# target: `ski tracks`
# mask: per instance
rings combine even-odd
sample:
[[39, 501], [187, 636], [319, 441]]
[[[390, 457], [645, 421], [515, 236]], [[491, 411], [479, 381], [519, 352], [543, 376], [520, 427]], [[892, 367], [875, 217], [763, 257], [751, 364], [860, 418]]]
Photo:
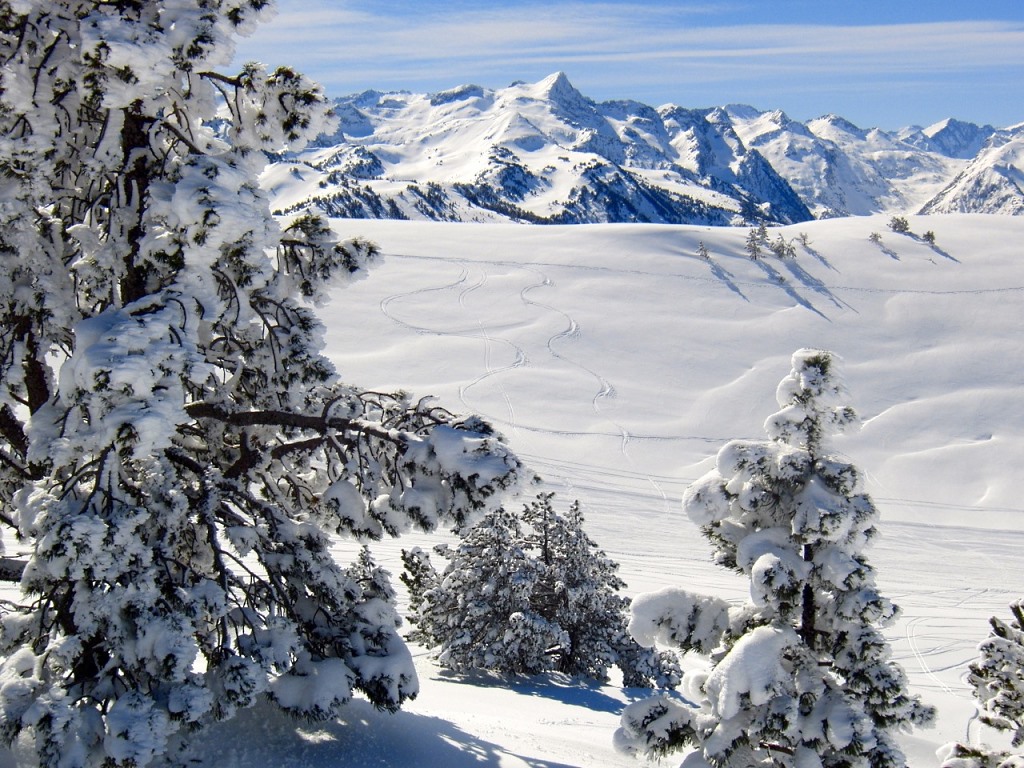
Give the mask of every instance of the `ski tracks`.
[[[618, 396], [614, 384], [592, 363], [571, 354], [570, 346], [584, 338], [584, 331], [575, 317], [552, 300], [542, 300], [537, 293], [557, 287], [551, 277], [538, 266], [468, 262], [459, 266], [461, 272], [457, 278], [437, 285], [390, 295], [380, 301], [380, 309], [391, 322], [418, 334], [479, 340], [483, 348], [483, 371], [459, 387], [459, 397], [463, 406], [504, 427], [513, 435], [522, 430], [566, 437], [617, 435], [621, 454], [636, 476], [643, 476], [658, 498], [668, 503], [668, 495], [656, 478], [637, 466], [630, 455], [630, 445], [634, 437], [625, 426], [610, 416], [607, 406]], [[521, 422], [513, 399], [501, 381], [505, 375], [528, 368], [540, 368], [543, 355], [562, 367], [578, 371], [594, 382], [587, 407], [606, 421], [612, 429], [582, 432], [527, 426]], [[516, 286], [507, 284], [509, 279], [524, 271], [536, 278], [519, 281], [517, 301], [531, 315], [541, 314], [541, 324], [495, 316], [499, 303], [515, 295]], [[489, 381], [502, 405], [498, 414], [492, 400], [489, 411], [473, 402], [472, 391]], [[556, 328], [548, 336], [515, 340], [512, 330], [547, 326]], [[403, 312], [399, 310], [402, 302], [425, 300], [419, 307]], [[535, 361], [526, 348], [534, 349]], [[439, 317], [454, 321], [446, 324]], [[490, 274], [497, 269], [504, 274]]]
[[590, 402], [595, 413], [600, 413], [602, 401], [614, 398], [616, 394], [614, 386], [600, 374], [591, 368], [559, 352], [555, 347], [560, 343], [579, 339], [581, 335], [580, 326], [570, 314], [558, 308], [531, 298], [530, 293], [541, 288], [554, 287], [554, 282], [544, 273], [535, 267], [524, 267], [539, 276], [540, 282], [525, 286], [520, 292], [520, 299], [525, 304], [557, 315], [564, 319], [566, 327], [549, 337], [546, 342], [546, 348], [552, 357], [585, 373], [596, 380], [597, 390]]
[[657, 479], [635, 464], [629, 450], [632, 437], [627, 428], [604, 412], [602, 406], [616, 397], [617, 393], [613, 384], [597, 370], [570, 357], [560, 351], [562, 344], [582, 338], [582, 331], [580, 325], [571, 314], [557, 307], [531, 297], [531, 293], [543, 288], [555, 287], [553, 281], [543, 272], [535, 267], [527, 267], [541, 278], [537, 283], [524, 287], [519, 294], [523, 303], [560, 316], [564, 319], [565, 327], [547, 339], [546, 348], [552, 357], [583, 372], [594, 379], [596, 384], [596, 393], [592, 396], [590, 404], [594, 413], [600, 414], [613, 426], [620, 436], [619, 450], [624, 459], [632, 466], [635, 472], [643, 476], [664, 504], [669, 504], [668, 495]]
[[[467, 267], [462, 267], [460, 276], [456, 280], [438, 285], [389, 295], [380, 301], [380, 309], [387, 318], [397, 325], [420, 334], [441, 337], [476, 339], [482, 340], [484, 347], [484, 372], [467, 383], [460, 386], [459, 397], [463, 405], [470, 409], [466, 394], [469, 389], [498, 374], [526, 366], [529, 360], [524, 349], [510, 340], [494, 336], [492, 332], [501, 326], [488, 326], [478, 317], [474, 323], [452, 328], [442, 328], [436, 324], [425, 324], [421, 321], [414, 322], [399, 317], [393, 306], [407, 300], [438, 293], [437, 304], [443, 303], [446, 295], [458, 290], [457, 305], [462, 312], [468, 312], [467, 303], [472, 294], [485, 288], [488, 282], [488, 275], [485, 270], [473, 275]], [[517, 427], [514, 405], [506, 390], [499, 385], [499, 390], [507, 412], [503, 419], [488, 414], [489, 419], [508, 425], [514, 432]], [[495, 345], [505, 345], [513, 352], [513, 363], [495, 368], [493, 362]]]

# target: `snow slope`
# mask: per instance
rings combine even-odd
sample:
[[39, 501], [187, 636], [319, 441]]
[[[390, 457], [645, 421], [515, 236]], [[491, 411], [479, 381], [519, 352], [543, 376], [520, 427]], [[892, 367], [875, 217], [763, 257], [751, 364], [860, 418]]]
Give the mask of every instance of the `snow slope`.
[[[753, 263], [743, 255], [744, 229], [611, 225], [551, 228], [342, 221], [341, 232], [371, 236], [391, 255], [371, 278], [345, 291], [327, 311], [329, 345], [344, 377], [375, 387], [404, 386], [490, 418], [563, 500], [581, 499], [592, 535], [620, 563], [631, 594], [675, 583], [740, 599], [746, 586], [708, 563], [708, 547], [679, 510], [678, 498], [688, 482], [704, 473], [722, 442], [734, 437], [759, 437], [793, 350], [803, 345], [830, 348], [844, 357], [852, 402], [864, 421], [861, 431], [839, 439], [840, 448], [868, 475], [868, 488], [882, 511], [882, 540], [871, 553], [883, 590], [904, 608], [904, 617], [888, 634], [915, 690], [940, 709], [938, 726], [911, 736], [905, 743], [915, 766], [933, 765], [936, 746], [964, 735], [973, 706], [961, 677], [987, 631], [987, 618], [1024, 593], [1024, 509], [1020, 503], [1015, 469], [1024, 462], [1024, 265], [1017, 246], [1024, 231], [1020, 218], [989, 216], [910, 217], [912, 232], [935, 231], [937, 247], [886, 230], [884, 216], [815, 222], [777, 230], [790, 239], [805, 231], [812, 244], [793, 261]], [[460, 714], [454, 722], [525, 759], [564, 765], [623, 765], [623, 759], [601, 743], [591, 718], [569, 704], [560, 718], [535, 711], [529, 698], [502, 687], [510, 712], [497, 723]], [[434, 671], [416, 707], [458, 715], [449, 699], [495, 694], [491, 686], [444, 683]], [[568, 741], [578, 726], [595, 755], [584, 756]], [[710, 263], [694, 256], [701, 239], [712, 253]], [[883, 235], [880, 245], [867, 240], [874, 230]], [[516, 746], [537, 743], [525, 756]]]
[[[762, 438], [762, 421], [775, 410], [774, 392], [796, 347], [823, 346], [843, 356], [851, 400], [864, 421], [860, 432], [838, 438], [838, 446], [867, 476], [867, 487], [882, 512], [881, 541], [868, 553], [884, 593], [903, 606], [903, 618], [886, 633], [913, 689], [940, 710], [936, 728], [908, 735], [903, 742], [914, 768], [935, 765], [934, 750], [945, 741], [979, 736], [963, 675], [992, 614], [1005, 614], [1009, 602], [1024, 595], [1024, 512], [1018, 484], [1024, 457], [1024, 266], [1020, 251], [1024, 222], [1019, 216], [947, 215], [910, 218], [912, 232], [934, 231], [937, 245], [888, 231], [885, 216], [818, 221], [771, 230], [772, 237], [809, 235], [795, 260], [751, 262], [744, 254], [745, 229], [685, 226], [591, 225], [569, 227], [337, 220], [340, 234], [374, 238], [387, 255], [369, 278], [341, 291], [323, 311], [329, 351], [344, 378], [370, 388], [405, 388], [417, 394], [434, 394], [452, 410], [477, 412], [491, 419], [564, 504], [580, 499], [592, 537], [621, 565], [630, 595], [672, 584], [742, 600], [745, 583], [709, 563], [709, 548], [679, 510], [679, 496], [728, 438]], [[393, 717], [355, 703], [347, 723], [298, 728], [268, 710], [250, 712], [202, 737], [203, 766], [454, 766], [611, 767], [638, 764], [614, 752], [611, 741], [621, 707], [640, 693], [557, 678], [516, 681], [446, 676], [417, 648], [421, 696]], [[412, 535], [373, 548], [397, 575], [399, 548], [427, 545], [445, 536]], [[339, 556], [350, 560], [357, 544], [340, 542]], [[708, 262], [695, 255], [701, 240], [712, 254]]]

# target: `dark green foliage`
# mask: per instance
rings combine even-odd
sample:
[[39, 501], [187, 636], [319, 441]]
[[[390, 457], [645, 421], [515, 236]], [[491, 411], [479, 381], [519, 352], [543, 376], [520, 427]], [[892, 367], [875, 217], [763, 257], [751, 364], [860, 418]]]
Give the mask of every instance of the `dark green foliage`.
[[627, 686], [674, 685], [679, 679], [674, 656], [639, 647], [626, 631], [626, 612], [630, 601], [618, 593], [625, 585], [617, 574], [618, 566], [605, 555], [583, 530], [583, 515], [577, 502], [563, 515], [554, 510], [551, 493], [542, 493], [517, 515], [503, 510], [490, 514], [465, 534], [457, 547], [438, 550], [449, 562], [441, 574], [436, 572], [425, 554], [417, 550], [402, 552], [406, 570], [401, 579], [410, 588], [411, 621], [416, 627], [413, 637], [429, 647], [438, 647], [441, 664], [456, 670], [479, 668], [521, 674], [549, 671], [604, 681], [611, 666], [619, 666]]
[[906, 234], [910, 233], [910, 224], [906, 217], [902, 216], [893, 216], [888, 223], [889, 228], [895, 233]]

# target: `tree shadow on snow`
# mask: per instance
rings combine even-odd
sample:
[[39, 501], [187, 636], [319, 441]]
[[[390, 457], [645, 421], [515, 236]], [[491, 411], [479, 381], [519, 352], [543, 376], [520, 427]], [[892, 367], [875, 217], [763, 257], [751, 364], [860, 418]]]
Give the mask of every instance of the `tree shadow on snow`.
[[745, 301], [749, 302], [749, 300], [736, 283], [732, 279], [732, 273], [731, 273], [715, 261], [709, 259], [708, 261], [713, 275], [741, 298]]
[[510, 685], [511, 690], [521, 694], [551, 699], [567, 705], [578, 706], [592, 711], [612, 713], [616, 714], [622, 711], [624, 703], [600, 691], [600, 685], [571, 680], [559, 680], [530, 680]]
[[771, 282], [777, 285], [781, 288], [798, 304], [818, 315], [823, 319], [829, 320], [829, 318], [796, 290], [791, 283], [770, 264], [764, 258], [756, 260], [755, 263], [759, 265]]
[[809, 273], [793, 259], [787, 259], [782, 262], [786, 267], [794, 279], [798, 281], [808, 288], [820, 294], [828, 299], [838, 308], [849, 308], [849, 305], [835, 296], [824, 282]]
[[377, 711], [366, 701], [353, 701], [345, 707], [343, 720], [311, 724], [293, 720], [269, 705], [262, 705], [240, 713], [232, 720], [211, 729], [200, 737], [193, 765], [207, 767], [272, 765], [276, 768], [334, 768], [340, 765], [364, 768], [395, 766], [406, 768], [478, 768], [498, 765], [512, 757], [533, 768], [574, 768], [568, 764], [539, 759], [513, 752], [497, 744], [484, 740], [441, 718], [402, 711], [393, 714]]
[[896, 251], [891, 248], [879, 240], [878, 239], [877, 244], [881, 251], [892, 259], [900, 262], [900, 258]]
[[534, 677], [524, 677], [508, 676], [484, 672], [468, 673], [458, 673], [442, 670], [437, 674], [447, 679], [469, 685], [482, 685], [490, 687], [499, 687], [523, 695], [548, 699], [594, 711], [618, 714], [623, 710], [623, 702], [601, 691], [601, 683], [584, 681], [558, 674], [542, 675]]
[[[961, 263], [960, 260], [953, 256], [942, 248], [933, 243], [928, 243], [930, 249], [944, 258], [958, 264]], [[922, 242], [927, 242], [922, 239]]]
[[838, 271], [819, 251], [808, 244], [809, 245], [800, 245], [804, 250], [818, 261], [825, 267], [834, 271]]

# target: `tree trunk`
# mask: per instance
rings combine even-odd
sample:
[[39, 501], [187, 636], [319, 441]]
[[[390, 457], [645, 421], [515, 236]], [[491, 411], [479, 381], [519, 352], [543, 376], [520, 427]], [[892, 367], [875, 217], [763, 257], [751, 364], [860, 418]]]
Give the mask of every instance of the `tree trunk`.
[[[799, 635], [810, 649], [814, 650], [816, 643], [816, 605], [814, 591], [810, 583], [805, 583], [802, 593], [801, 618], [801, 625], [799, 631]], [[804, 561], [810, 563], [813, 559], [813, 546], [805, 544], [802, 552]]]
[[124, 258], [124, 271], [120, 283], [121, 305], [130, 304], [146, 295], [146, 270], [139, 260], [142, 239], [145, 233], [143, 221], [150, 176], [145, 154], [149, 148], [148, 125], [149, 120], [141, 115], [141, 103], [136, 103], [123, 111], [124, 119], [121, 138], [124, 163], [124, 208], [132, 220], [127, 229], [127, 242], [129, 249]]

